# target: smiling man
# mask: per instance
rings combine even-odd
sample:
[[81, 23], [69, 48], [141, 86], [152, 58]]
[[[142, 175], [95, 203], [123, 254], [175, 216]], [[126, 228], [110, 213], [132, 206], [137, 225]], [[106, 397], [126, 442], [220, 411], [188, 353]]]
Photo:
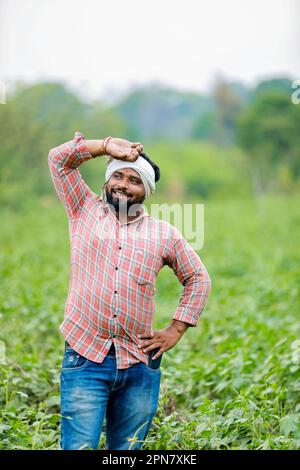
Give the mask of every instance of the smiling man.
[[[109, 173], [111, 176], [109, 180], [105, 185], [105, 191], [103, 199], [114, 208], [116, 212], [116, 216], [120, 222], [124, 221], [125, 222], [133, 220], [136, 216], [136, 212], [132, 214], [133, 210], [129, 210], [133, 205], [138, 206], [138, 204], [142, 204], [146, 197], [144, 184], [139, 174], [136, 170], [128, 168], [123, 168], [116, 171], [112, 168]], [[141, 154], [144, 158], [146, 154]], [[109, 175], [107, 175], [108, 179]]]
[[[65, 340], [65, 350], [60, 373], [61, 407], [61, 448], [65, 450], [98, 449], [103, 423], [106, 417], [106, 441], [108, 450], [140, 449], [148, 433], [157, 409], [161, 374], [160, 363], [162, 354], [175, 346], [189, 326], [196, 326], [207, 300], [210, 288], [210, 278], [200, 258], [177, 229], [167, 222], [150, 217], [142, 203], [155, 192], [155, 183], [160, 179], [160, 171], [157, 165], [144, 154], [142, 145], [118, 138], [86, 140], [80, 132], [76, 132], [74, 139], [50, 150], [48, 158], [49, 168], [56, 191], [68, 215], [71, 255], [69, 294], [65, 306], [64, 320], [60, 326], [60, 330]], [[165, 264], [171, 268], [183, 286], [183, 291], [177, 308], [168, 326], [153, 332], [152, 323], [155, 309], [154, 298], [156, 277]], [[93, 192], [84, 181], [78, 169], [79, 165], [89, 160], [104, 155], [109, 156], [101, 197]]]

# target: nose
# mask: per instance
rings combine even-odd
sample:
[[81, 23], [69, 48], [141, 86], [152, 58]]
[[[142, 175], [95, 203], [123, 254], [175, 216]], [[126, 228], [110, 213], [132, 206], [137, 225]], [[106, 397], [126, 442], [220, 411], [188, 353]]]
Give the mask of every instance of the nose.
[[120, 181], [120, 183], [112, 189], [117, 190], [118, 190], [124, 193], [128, 196], [130, 195], [130, 192], [128, 190], [128, 184], [127, 186], [126, 182], [122, 183]]
[[128, 186], [125, 184], [121, 184], [123, 185], [119, 185], [114, 188], [115, 190], [126, 191], [127, 191]]

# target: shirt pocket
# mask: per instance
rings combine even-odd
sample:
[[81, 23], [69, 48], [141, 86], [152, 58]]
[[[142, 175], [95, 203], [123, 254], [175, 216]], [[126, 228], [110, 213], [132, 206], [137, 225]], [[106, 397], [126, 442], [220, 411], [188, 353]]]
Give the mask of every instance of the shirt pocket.
[[129, 275], [139, 294], [141, 294], [147, 297], [151, 297], [155, 295], [156, 289], [154, 284], [149, 277], [148, 273], [143, 272], [143, 277], [142, 275], [138, 275], [131, 273]]
[[140, 286], [142, 291], [146, 293], [150, 293], [153, 295], [155, 291], [156, 274], [155, 267], [153, 263], [153, 253], [150, 252], [144, 249], [136, 249], [130, 271], [129, 276]]

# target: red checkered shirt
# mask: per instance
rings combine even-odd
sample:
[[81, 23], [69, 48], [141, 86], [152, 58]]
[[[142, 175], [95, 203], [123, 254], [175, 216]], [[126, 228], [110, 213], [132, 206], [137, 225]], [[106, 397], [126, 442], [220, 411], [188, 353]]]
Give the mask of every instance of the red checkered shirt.
[[177, 228], [165, 221], [150, 217], [144, 205], [139, 216], [128, 223], [121, 223], [106, 203], [87, 186], [78, 169], [79, 165], [93, 158], [88, 150], [83, 134], [76, 131], [74, 139], [50, 150], [48, 158], [49, 169], [58, 196], [66, 210], [69, 224], [70, 246], [70, 278], [69, 291], [65, 306], [64, 319], [59, 328], [65, 340], [80, 354], [95, 362], [102, 363], [113, 341], [116, 349], [117, 369], [125, 369], [138, 362], [148, 363], [148, 354], [139, 349], [139, 334], [149, 335], [153, 333], [152, 325], [155, 307], [154, 297], [156, 277], [165, 264], [171, 267], [183, 287], [178, 307], [172, 317], [195, 327], [206, 303], [211, 284], [209, 276], [199, 257]]

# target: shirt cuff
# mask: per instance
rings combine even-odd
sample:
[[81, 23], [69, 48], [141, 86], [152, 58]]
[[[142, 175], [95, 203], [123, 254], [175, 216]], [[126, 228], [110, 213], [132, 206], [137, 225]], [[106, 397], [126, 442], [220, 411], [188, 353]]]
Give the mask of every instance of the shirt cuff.
[[178, 320], [186, 323], [193, 327], [197, 326], [198, 321], [200, 316], [200, 314], [199, 313], [198, 318], [195, 318], [195, 314], [194, 310], [193, 310], [188, 307], [178, 307], [172, 319], [174, 320]]

